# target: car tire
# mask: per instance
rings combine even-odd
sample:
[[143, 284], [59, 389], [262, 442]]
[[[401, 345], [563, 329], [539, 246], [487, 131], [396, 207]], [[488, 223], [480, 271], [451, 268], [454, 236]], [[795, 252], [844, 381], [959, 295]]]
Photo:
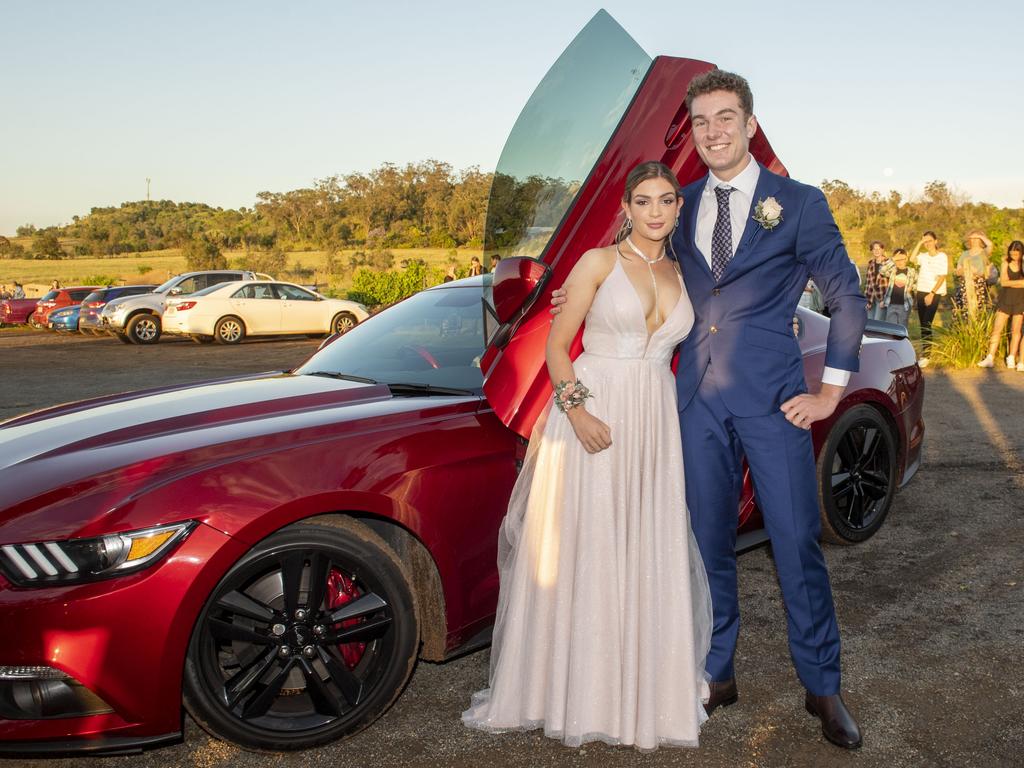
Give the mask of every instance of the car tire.
[[833, 425], [818, 457], [818, 482], [823, 540], [839, 544], [852, 544], [866, 541], [881, 528], [892, 504], [896, 489], [898, 457], [893, 429], [879, 411], [864, 404], [852, 407], [841, 415]]
[[125, 327], [125, 334], [132, 343], [143, 345], [154, 344], [159, 341], [162, 330], [160, 317], [146, 313], [140, 313], [131, 317]]
[[184, 705], [197, 723], [215, 737], [254, 751], [287, 751], [311, 748], [349, 736], [363, 729], [384, 713], [402, 692], [415, 666], [419, 644], [419, 625], [410, 576], [393, 550], [368, 527], [349, 517], [313, 518], [276, 532], [252, 548], [222, 578], [199, 615], [191, 637], [184, 670]]
[[236, 344], [241, 342], [245, 337], [245, 327], [243, 322], [240, 318], [233, 316], [226, 316], [217, 321], [214, 330], [214, 338], [218, 343], [225, 344]]
[[359, 323], [357, 319], [351, 312], [340, 312], [332, 319], [331, 326], [331, 334], [344, 334], [351, 330]]

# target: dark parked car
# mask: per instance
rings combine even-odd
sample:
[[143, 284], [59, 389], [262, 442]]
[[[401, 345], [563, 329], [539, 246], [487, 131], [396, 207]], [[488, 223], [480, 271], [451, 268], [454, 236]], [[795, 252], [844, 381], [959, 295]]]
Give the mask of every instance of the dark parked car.
[[[41, 754], [78, 749], [120, 751], [162, 744], [181, 737], [182, 704], [207, 731], [248, 748], [285, 751], [324, 743], [364, 729], [399, 696], [418, 658], [440, 661], [488, 642], [498, 591], [497, 534], [534, 419], [551, 397], [550, 384], [542, 378], [549, 295], [585, 249], [611, 240], [626, 172], [640, 159], [663, 158], [687, 181], [700, 172], [688, 139], [684, 100], [689, 79], [710, 64], [663, 57], [651, 61], [603, 12], [579, 35], [535, 92], [511, 134], [495, 175], [485, 236], [488, 252], [531, 253], [538, 258], [505, 258], [493, 273], [425, 290], [329, 340], [307, 362], [292, 370], [107, 397], [28, 414], [0, 425], [0, 681], [0, 752]], [[885, 518], [897, 488], [914, 474], [921, 457], [923, 384], [913, 349], [899, 327], [878, 325], [865, 334], [861, 365], [833, 418], [814, 426], [823, 519], [831, 536], [850, 543], [873, 535]], [[829, 319], [800, 309], [794, 321], [809, 384], [820, 380]], [[747, 546], [764, 538], [749, 481], [741, 504], [740, 541]], [[752, 146], [758, 160], [782, 168], [761, 135]]]
[[97, 289], [84, 298], [82, 305], [82, 310], [79, 322], [79, 330], [96, 334], [105, 335], [106, 331], [102, 320], [102, 309], [106, 304], [119, 298], [146, 294], [152, 292], [158, 287], [154, 284], [141, 284], [140, 285], [110, 286]]

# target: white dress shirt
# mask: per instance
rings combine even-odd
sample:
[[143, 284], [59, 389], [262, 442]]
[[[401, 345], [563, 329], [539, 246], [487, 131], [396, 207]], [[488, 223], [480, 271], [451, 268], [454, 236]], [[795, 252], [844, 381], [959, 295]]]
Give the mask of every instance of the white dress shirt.
[[[748, 165], [729, 182], [721, 180], [709, 171], [708, 179], [702, 192], [698, 206], [695, 237], [696, 245], [710, 268], [712, 264], [712, 238], [718, 212], [717, 198], [715, 188], [721, 186], [732, 187], [734, 191], [729, 195], [732, 247], [732, 253], [735, 254], [749, 218], [755, 190], [760, 174], [760, 165], [748, 153]], [[844, 387], [848, 384], [851, 372], [825, 366], [822, 376], [822, 383]]]

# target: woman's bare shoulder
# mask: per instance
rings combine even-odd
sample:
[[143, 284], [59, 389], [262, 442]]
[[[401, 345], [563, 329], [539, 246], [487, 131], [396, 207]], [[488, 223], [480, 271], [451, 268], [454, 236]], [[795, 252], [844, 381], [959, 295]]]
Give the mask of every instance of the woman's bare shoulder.
[[615, 245], [591, 249], [582, 254], [572, 271], [571, 276], [597, 284], [602, 283], [614, 266], [617, 256], [616, 247]]

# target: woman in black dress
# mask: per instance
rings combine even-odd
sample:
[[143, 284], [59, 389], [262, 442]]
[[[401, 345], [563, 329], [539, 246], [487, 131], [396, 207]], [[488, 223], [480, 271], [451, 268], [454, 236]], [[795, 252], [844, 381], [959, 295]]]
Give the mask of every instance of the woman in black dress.
[[1011, 327], [1011, 337], [1005, 361], [1008, 368], [1013, 368], [1024, 373], [1024, 361], [1019, 357], [1022, 326], [1024, 322], [1024, 243], [1015, 239], [1008, 247], [1007, 257], [1003, 260], [1000, 277], [1000, 290], [997, 304], [993, 331], [987, 356], [978, 363], [978, 367], [993, 367], [996, 354], [1008, 321]]

